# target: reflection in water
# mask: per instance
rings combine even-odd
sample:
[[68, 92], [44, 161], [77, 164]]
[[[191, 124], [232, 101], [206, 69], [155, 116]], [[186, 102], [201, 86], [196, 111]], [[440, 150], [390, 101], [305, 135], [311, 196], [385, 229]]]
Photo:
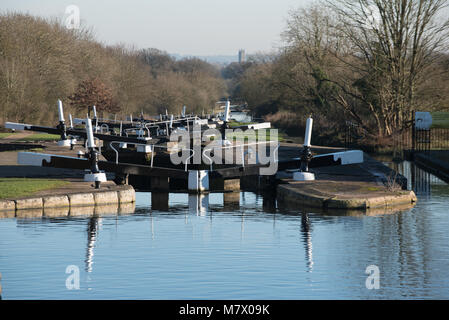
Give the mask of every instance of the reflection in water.
[[227, 193], [223, 193], [223, 209], [229, 211], [238, 211], [240, 208], [240, 192], [225, 192]]
[[166, 211], [170, 210], [169, 209], [169, 193], [164, 193], [152, 192], [151, 195], [151, 205], [153, 210]]
[[86, 265], [85, 269], [88, 273], [92, 272], [93, 259], [94, 253], [95, 243], [97, 239], [97, 235], [98, 233], [99, 227], [101, 224], [101, 218], [97, 217], [98, 216], [94, 216], [90, 218], [89, 217], [87, 232], [88, 237], [87, 246], [86, 257], [85, 261]]
[[389, 166], [394, 170], [401, 174], [406, 178], [408, 183], [407, 188], [414, 191], [417, 196], [422, 200], [424, 199], [429, 200], [432, 193], [432, 185], [446, 185], [445, 182], [429, 172], [424, 170], [420, 167], [409, 161], [404, 161], [400, 162], [386, 162], [385, 164]]
[[304, 243], [306, 256], [307, 266], [308, 272], [312, 272], [313, 268], [312, 244], [311, 226], [309, 218], [307, 213], [303, 212], [301, 218], [301, 228], [302, 238]]
[[[449, 216], [446, 211], [449, 200], [449, 187], [432, 176], [413, 168], [410, 163], [397, 164], [399, 169], [409, 180], [417, 190], [419, 199], [416, 207], [397, 213], [380, 212], [375, 218], [364, 213], [326, 212], [293, 206], [289, 209], [281, 207], [273, 199], [243, 191], [238, 208], [230, 211], [223, 194], [215, 193], [204, 195], [172, 194], [161, 197], [168, 211], [151, 210], [149, 206], [150, 193], [137, 193], [137, 211], [133, 216], [85, 217], [43, 218], [39, 212], [35, 219], [0, 219], [0, 268], [4, 274], [5, 298], [33, 298], [38, 299], [71, 298], [94, 299], [205, 299], [275, 299], [280, 297], [288, 299], [360, 299], [449, 298]], [[54, 284], [60, 282], [60, 267], [84, 260], [88, 283], [81, 283], [81, 288], [93, 289], [74, 292]], [[381, 272], [381, 290], [366, 290], [366, 266], [376, 264]], [[87, 243], [78, 241], [80, 230], [85, 237], [87, 224]], [[97, 256], [93, 270], [94, 251]], [[421, 193], [428, 193], [429, 200]]]
[[206, 214], [209, 210], [209, 194], [189, 194], [188, 200], [189, 212], [201, 216], [205, 216]]

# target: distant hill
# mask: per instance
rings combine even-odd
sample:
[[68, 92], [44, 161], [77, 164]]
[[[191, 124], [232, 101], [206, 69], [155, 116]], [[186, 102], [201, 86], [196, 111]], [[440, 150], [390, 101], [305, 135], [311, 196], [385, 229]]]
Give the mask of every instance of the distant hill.
[[238, 55], [217, 55], [203, 56], [187, 55], [173, 54], [169, 54], [177, 60], [183, 59], [184, 58], [195, 57], [205, 61], [209, 63], [222, 65], [226, 65], [231, 63], [234, 62], [238, 62]]

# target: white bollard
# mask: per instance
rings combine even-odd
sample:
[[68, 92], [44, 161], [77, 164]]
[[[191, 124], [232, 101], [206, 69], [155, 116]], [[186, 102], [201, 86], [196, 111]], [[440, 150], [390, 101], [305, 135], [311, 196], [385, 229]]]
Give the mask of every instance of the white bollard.
[[84, 176], [84, 182], [106, 182], [107, 180], [106, 176], [104, 172], [99, 172], [101, 173], [86, 173]]
[[307, 172], [294, 172], [293, 175], [293, 180], [296, 181], [313, 181], [315, 180], [315, 176], [313, 173]]

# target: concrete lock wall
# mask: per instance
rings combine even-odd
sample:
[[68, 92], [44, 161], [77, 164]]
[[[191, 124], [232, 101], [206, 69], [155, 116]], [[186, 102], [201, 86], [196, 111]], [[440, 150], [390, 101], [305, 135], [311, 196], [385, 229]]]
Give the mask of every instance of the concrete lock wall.
[[[45, 216], [49, 217], [56, 216], [68, 216], [70, 208], [70, 215], [76, 215], [76, 208], [81, 208], [83, 213], [87, 207], [106, 206], [123, 207], [123, 212], [127, 212], [131, 210], [131, 206], [126, 207], [126, 204], [134, 204], [136, 199], [134, 187], [129, 186], [120, 186], [111, 190], [106, 190], [80, 193], [66, 194], [36, 197], [31, 197], [12, 200], [13, 199], [0, 200], [0, 217], [40, 217]], [[104, 212], [106, 209], [102, 209]]]
[[76, 206], [91, 206], [95, 205], [95, 202], [94, 197], [92, 193], [83, 193], [79, 194], [74, 194], [68, 195], [71, 207]]
[[94, 195], [95, 204], [98, 205], [107, 204], [111, 204], [118, 203], [118, 195], [116, 191], [111, 191], [107, 192], [95, 192]]

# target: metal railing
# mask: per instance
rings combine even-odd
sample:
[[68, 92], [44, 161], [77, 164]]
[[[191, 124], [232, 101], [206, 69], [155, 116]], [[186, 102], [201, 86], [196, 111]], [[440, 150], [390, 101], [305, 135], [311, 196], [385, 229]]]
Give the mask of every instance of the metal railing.
[[[267, 144], [271, 144], [276, 143], [277, 145], [273, 153], [274, 161], [278, 163], [278, 159], [276, 157], [280, 145], [278, 141], [262, 141], [260, 142], [251, 143], [247, 144], [243, 144], [226, 146], [221, 146], [221, 147], [216, 145], [212, 147], [209, 148], [205, 147], [202, 154], [210, 163], [210, 171], [213, 171], [213, 163], [212, 159], [208, 156], [206, 154], [207, 151], [212, 152], [212, 151], [216, 151], [217, 149], [221, 151], [225, 149], [237, 148], [241, 149], [241, 153], [242, 167], [245, 167], [245, 155], [249, 153], [249, 148], [245, 153], [243, 148], [258, 145]], [[256, 150], [256, 163], [258, 163], [258, 154]]]
[[[150, 146], [151, 157], [150, 166], [152, 168], [153, 168], [154, 158], [154, 150], [155, 148], [168, 149], [168, 147], [157, 145], [140, 144], [136, 143], [131, 143], [134, 145], [146, 146]], [[116, 156], [115, 164], [116, 163], [117, 165], [119, 162], [119, 151], [115, 148], [114, 148], [113, 144], [121, 144], [124, 142], [117, 141], [114, 141], [110, 142], [110, 144], [111, 149], [115, 152]], [[195, 152], [193, 149], [185, 149], [191, 151], [192, 153], [185, 161], [185, 171], [187, 171], [188, 165], [189, 160], [194, 156]]]

